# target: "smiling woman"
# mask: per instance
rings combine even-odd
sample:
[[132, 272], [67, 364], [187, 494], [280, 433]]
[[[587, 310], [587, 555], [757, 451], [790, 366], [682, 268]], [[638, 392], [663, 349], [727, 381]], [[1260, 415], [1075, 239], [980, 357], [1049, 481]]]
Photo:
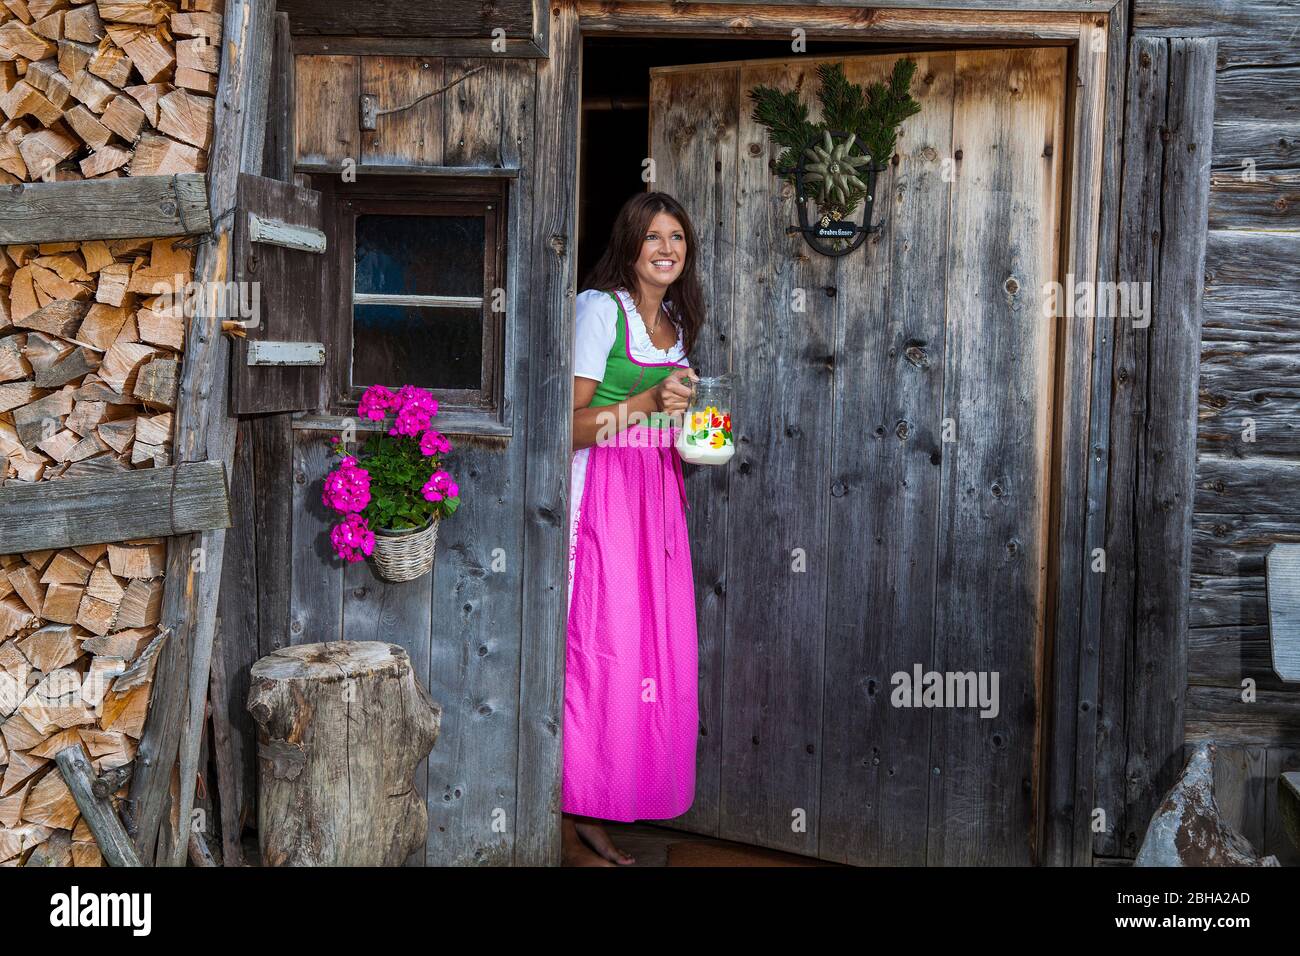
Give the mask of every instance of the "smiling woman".
[[671, 819], [684, 813], [694, 801], [697, 721], [697, 630], [681, 461], [673, 444], [695, 374], [685, 359], [704, 319], [695, 268], [695, 235], [685, 210], [669, 195], [648, 192], [629, 199], [618, 215], [608, 247], [577, 299], [569, 587], [563, 769], [564, 857], [570, 863], [630, 863], [634, 860], [613, 845], [600, 820]]

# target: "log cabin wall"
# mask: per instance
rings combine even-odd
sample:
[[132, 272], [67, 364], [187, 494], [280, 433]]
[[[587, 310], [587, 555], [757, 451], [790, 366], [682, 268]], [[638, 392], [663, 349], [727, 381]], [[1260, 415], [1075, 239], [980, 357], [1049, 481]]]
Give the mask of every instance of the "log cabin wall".
[[[31, 483], [50, 483], [50, 522], [27, 532], [31, 548], [0, 555], [0, 865], [103, 865], [103, 857], [54, 760], [56, 752], [81, 743], [92, 772], [108, 776], [135, 761], [145, 726], [158, 656], [167, 546], [162, 538], [50, 548], [36, 542], [36, 533], [57, 538], [59, 494], [83, 478], [104, 483], [133, 469], [168, 469], [172, 464], [173, 416], [186, 340], [181, 299], [168, 299], [195, 275], [193, 244], [174, 238], [129, 237], [130, 226], [104, 226], [87, 202], [84, 223], [120, 238], [16, 243], [0, 246], [0, 480], [16, 494]], [[0, 6], [0, 185], [133, 179], [144, 189], [158, 187], [155, 203], [181, 199], [170, 177], [204, 171], [210, 146], [221, 37], [221, 4], [212, 0], [66, 3], [37, 0]], [[40, 222], [39, 210], [21, 208], [21, 191], [0, 216], [3, 232], [76, 234], [76, 220]], [[203, 176], [189, 177], [206, 209]], [[127, 795], [124, 776], [113, 800]], [[5, 527], [6, 543], [23, 537]]]
[[[454, 443], [447, 463], [466, 495], [458, 513], [440, 526], [433, 574], [399, 585], [376, 578], [369, 563], [342, 565], [327, 542], [331, 520], [320, 502], [321, 479], [333, 465], [327, 441], [339, 428], [329, 417], [274, 414], [240, 419], [231, 496], [241, 510], [228, 537], [220, 616], [220, 663], [228, 680], [221, 692], [232, 726], [239, 796], [229, 823], [255, 818], [255, 738], [245, 708], [248, 666], [259, 657], [286, 645], [343, 639], [389, 641], [406, 647], [416, 673], [443, 710], [440, 741], [415, 775], [430, 814], [427, 846], [409, 865], [480, 865], [545, 862], [553, 828], [545, 822], [558, 794], [519, 792], [530, 776], [521, 766], [521, 728], [543, 734], [548, 718], [531, 719], [521, 706], [521, 669], [526, 668], [525, 619], [559, 569], [539, 566], [560, 555], [562, 496], [531, 508], [525, 482], [529, 448], [553, 457], [560, 431], [537, 424], [524, 428], [529, 389], [546, 383], [526, 374], [555, 362], [565, 343], [542, 335], [544, 314], [533, 305], [533, 170], [548, 165], [534, 157], [536, 74], [548, 62], [534, 57], [293, 52], [322, 45], [279, 14], [263, 173], [283, 179], [311, 171], [316, 185], [349, 163], [358, 163], [358, 183], [401, 167], [501, 170], [507, 193], [505, 391], [502, 426], [489, 434], [434, 422]], [[379, 117], [374, 131], [360, 131], [357, 104], [361, 92], [375, 94], [380, 108], [406, 104], [463, 76], [463, 82], [402, 112]], [[555, 779], [553, 769], [532, 775], [543, 783]], [[466, 39], [459, 46], [482, 51], [483, 42]], [[553, 478], [547, 493], [563, 496], [563, 487]], [[555, 624], [536, 624], [549, 634], [559, 629]]]
[[[1136, 0], [1131, 9], [1134, 46], [1130, 54], [1125, 167], [1134, 155], [1134, 130], [1177, 131], [1177, 118], [1153, 116], [1133, 87], [1143, 56], [1161, 58], [1172, 77], [1181, 37], [1217, 40], [1201, 347], [1199, 402], [1185, 681], [1154, 694], [1140, 671], [1156, 648], [1130, 646], [1131, 658], [1112, 653], [1117, 615], [1136, 641], [1157, 608], [1113, 603], [1109, 580], [1097, 754], [1097, 805], [1125, 808], [1111, 833], [1094, 835], [1094, 852], [1100, 857], [1130, 857], [1135, 853], [1151, 810], [1172, 777], [1130, 740], [1141, 722], [1161, 719], [1154, 709], [1183, 696], [1185, 741], [1217, 741], [1216, 787], [1220, 808], [1257, 848], [1294, 865], [1300, 858], [1282, 833], [1276, 790], [1279, 773], [1300, 767], [1300, 686], [1280, 682], [1271, 667], [1264, 584], [1264, 556], [1275, 542], [1300, 540], [1300, 317], [1295, 304], [1300, 248], [1297, 207], [1300, 166], [1295, 102], [1300, 94], [1300, 48], [1294, 43], [1300, 12], [1294, 4], [1269, 0]], [[1133, 401], [1131, 373], [1144, 374], [1117, 329], [1111, 454], [1129, 428], [1134, 441], [1161, 422]], [[1135, 493], [1140, 476], [1119, 477], [1112, 461], [1110, 552], [1122, 554], [1134, 530], [1117, 525], [1116, 503], [1123, 499], [1154, 516], [1161, 499]], [[1170, 558], [1148, 539], [1149, 552], [1134, 567], [1154, 568]], [[1124, 202], [1125, 222], [1142, 216], [1136, 203]], [[1254, 682], [1255, 700], [1243, 701], [1243, 683]], [[1171, 88], [1170, 102], [1153, 104], [1158, 113], [1177, 104]], [[1134, 124], [1133, 109], [1146, 110], [1146, 123]], [[1178, 263], [1171, 254], [1161, 267], [1171, 273]], [[1163, 401], [1154, 380], [1150, 398]]]

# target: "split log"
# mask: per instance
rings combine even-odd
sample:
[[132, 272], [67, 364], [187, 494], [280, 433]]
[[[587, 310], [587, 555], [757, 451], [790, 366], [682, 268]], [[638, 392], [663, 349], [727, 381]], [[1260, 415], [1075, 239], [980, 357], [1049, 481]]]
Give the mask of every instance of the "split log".
[[94, 793], [95, 774], [83, 749], [79, 745], [66, 748], [58, 753], [55, 759], [66, 785], [106, 862], [112, 866], [141, 866], [135, 847], [110, 802]]
[[106, 3], [60, 0], [9, 0], [1, 10], [0, 49], [0, 176], [0, 183], [120, 177], [128, 165], [135, 176], [200, 171], [205, 168], [221, 54], [221, 16], [209, 3], [181, 5], [153, 0]]
[[260, 660], [252, 667], [248, 707], [258, 727], [259, 837], [265, 865], [401, 865], [410, 854], [425, 843], [428, 811], [411, 781], [417, 765], [428, 755], [438, 736], [441, 711], [415, 677], [407, 653], [399, 646], [378, 642], [334, 642], [285, 647]]

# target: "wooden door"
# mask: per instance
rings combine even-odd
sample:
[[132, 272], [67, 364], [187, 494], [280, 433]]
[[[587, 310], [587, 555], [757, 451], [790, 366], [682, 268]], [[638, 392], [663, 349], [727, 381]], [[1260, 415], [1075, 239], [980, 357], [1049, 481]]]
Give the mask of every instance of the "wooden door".
[[[857, 864], [1016, 864], [1032, 862], [1042, 719], [1056, 319], [1044, 318], [1045, 285], [1056, 279], [1064, 156], [1065, 49], [1022, 49], [919, 53], [913, 92], [924, 108], [904, 124], [890, 171], [881, 175], [874, 217], [883, 227], [864, 247], [840, 259], [823, 257], [785, 229], [797, 221], [792, 188], [773, 175], [767, 130], [753, 121], [747, 91], [760, 84], [798, 90], [818, 120], [816, 58], [669, 67], [651, 71], [651, 149], [658, 188], [683, 200], [696, 223], [710, 324], [693, 362], [706, 372], [737, 372], [737, 455], [725, 469], [693, 469], [688, 478], [700, 629], [700, 737], [696, 803], [676, 825], [729, 838]], [[929, 671], [997, 675], [998, 713], [984, 718], [977, 707], [894, 707], [895, 674], [910, 674]], [[838, 57], [852, 83], [885, 79], [897, 56]]]

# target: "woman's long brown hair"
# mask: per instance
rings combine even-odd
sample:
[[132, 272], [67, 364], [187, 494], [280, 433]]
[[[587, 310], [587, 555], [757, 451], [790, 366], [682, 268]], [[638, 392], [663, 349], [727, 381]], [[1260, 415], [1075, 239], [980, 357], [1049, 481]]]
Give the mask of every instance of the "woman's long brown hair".
[[681, 331], [684, 351], [689, 355], [703, 326], [705, 317], [703, 298], [696, 271], [697, 251], [696, 233], [685, 209], [675, 198], [663, 192], [636, 193], [623, 205], [616, 218], [607, 247], [599, 260], [586, 277], [583, 288], [612, 292], [622, 287], [635, 296], [640, 288], [634, 266], [651, 223], [657, 213], [665, 213], [680, 221], [686, 238], [687, 250], [682, 272], [665, 293], [665, 300], [672, 308], [671, 318]]

